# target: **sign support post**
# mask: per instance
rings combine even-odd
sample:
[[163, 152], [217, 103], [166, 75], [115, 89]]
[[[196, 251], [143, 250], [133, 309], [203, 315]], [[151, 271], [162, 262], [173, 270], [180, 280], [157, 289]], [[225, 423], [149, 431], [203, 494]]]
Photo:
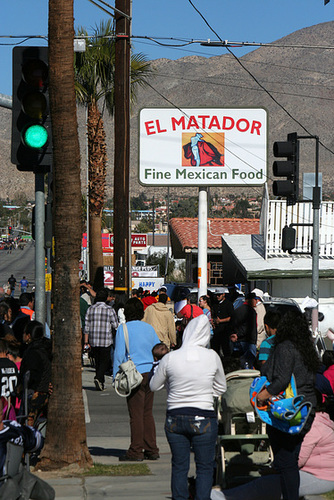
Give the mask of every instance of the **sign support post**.
[[207, 188], [203, 187], [199, 187], [199, 196], [198, 219], [198, 298], [203, 295], [207, 295]]

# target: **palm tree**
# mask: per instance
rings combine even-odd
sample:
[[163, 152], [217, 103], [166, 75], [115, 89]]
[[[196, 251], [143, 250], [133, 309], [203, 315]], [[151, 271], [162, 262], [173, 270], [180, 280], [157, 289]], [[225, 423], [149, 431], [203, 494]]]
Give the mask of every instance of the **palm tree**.
[[[87, 107], [88, 166], [89, 174], [89, 223], [90, 245], [90, 266], [91, 278], [95, 280], [98, 271], [103, 268], [103, 258], [101, 240], [101, 221], [105, 198], [106, 174], [107, 161], [106, 142], [102, 114], [98, 106], [100, 101], [110, 115], [113, 115], [114, 107], [114, 97], [115, 45], [114, 32], [111, 20], [105, 22], [101, 22], [100, 26], [95, 28], [94, 35], [86, 41], [86, 52], [75, 54], [76, 91], [77, 101]], [[136, 54], [131, 57], [131, 100], [134, 102], [138, 86], [146, 84], [146, 77], [150, 74], [150, 65], [146, 58], [143, 54]], [[77, 35], [89, 36], [84, 28], [79, 28]]]
[[53, 393], [50, 399], [46, 443], [39, 467], [59, 468], [73, 463], [85, 468], [93, 463], [86, 442], [86, 433], [82, 392], [81, 351], [81, 334], [79, 310], [79, 265], [82, 233], [81, 222], [80, 156], [77, 125], [75, 91], [74, 87], [73, 46], [74, 31], [73, 22], [73, 0], [49, 0], [49, 57], [50, 103], [53, 137], [53, 171], [54, 227], [55, 249], [53, 299], [54, 306], [53, 329], [53, 354], [52, 373]]

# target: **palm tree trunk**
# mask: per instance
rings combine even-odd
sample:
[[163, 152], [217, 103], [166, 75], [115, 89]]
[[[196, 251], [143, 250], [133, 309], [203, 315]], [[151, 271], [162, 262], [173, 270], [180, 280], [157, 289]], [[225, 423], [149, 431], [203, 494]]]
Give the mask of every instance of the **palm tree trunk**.
[[53, 179], [54, 201], [54, 228], [55, 248], [53, 298], [54, 305], [53, 328], [53, 354], [52, 373], [53, 393], [50, 397], [46, 441], [39, 467], [59, 468], [74, 463], [82, 467], [92, 464], [86, 441], [86, 433], [82, 392], [81, 361], [81, 334], [79, 310], [79, 266], [82, 230], [81, 224], [80, 157], [77, 126], [75, 93], [74, 89], [73, 44], [74, 33], [73, 22], [73, 0], [49, 0], [49, 39], [50, 101], [53, 135]]
[[90, 267], [90, 274], [94, 289], [97, 290], [100, 288], [103, 288], [104, 284], [103, 269], [103, 253], [102, 249], [101, 228], [101, 215], [96, 215], [90, 211], [89, 215], [89, 219], [90, 251], [89, 257]]
[[90, 235], [90, 267], [91, 279], [94, 283], [94, 289], [103, 287], [103, 256], [101, 234], [101, 222], [105, 196], [106, 174], [106, 165], [107, 161], [106, 152], [106, 141], [102, 117], [96, 102], [93, 100], [88, 107], [87, 131], [88, 137], [88, 152], [89, 174], [89, 213]]

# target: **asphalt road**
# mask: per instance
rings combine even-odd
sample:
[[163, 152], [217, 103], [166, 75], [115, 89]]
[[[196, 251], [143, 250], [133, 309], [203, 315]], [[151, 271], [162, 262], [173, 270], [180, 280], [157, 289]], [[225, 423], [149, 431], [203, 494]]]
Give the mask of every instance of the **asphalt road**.
[[17, 281], [17, 284], [15, 292], [15, 297], [19, 297], [20, 294], [18, 284], [24, 275], [30, 284], [28, 291], [31, 291], [33, 286], [35, 285], [35, 250], [34, 243], [29, 242], [25, 246], [24, 250], [17, 249], [13, 250], [9, 253], [5, 250], [0, 250], [0, 286], [6, 285], [11, 274], [13, 274]]

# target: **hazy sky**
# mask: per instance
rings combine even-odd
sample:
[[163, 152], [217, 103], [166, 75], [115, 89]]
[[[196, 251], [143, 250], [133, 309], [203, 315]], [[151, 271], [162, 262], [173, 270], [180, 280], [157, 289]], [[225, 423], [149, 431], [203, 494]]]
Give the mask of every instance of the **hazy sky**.
[[[323, 0], [256, 0], [252, 2], [248, 0], [192, 0], [193, 3], [213, 28], [223, 40], [266, 43], [274, 41], [302, 28], [334, 20], [334, 0], [325, 6]], [[165, 47], [148, 40], [144, 40], [136, 37], [149, 36], [165, 44], [178, 44], [182, 42], [169, 38], [181, 38], [187, 40], [216, 40], [216, 37], [188, 0], [133, 0], [132, 15], [133, 51], [145, 53], [149, 59], [165, 58], [176, 59], [189, 55], [196, 55], [208, 57], [225, 53], [225, 48], [216, 48], [202, 47], [198, 43], [183, 47]], [[6, 0], [1, 2], [0, 55], [0, 93], [11, 96], [11, 71], [12, 49], [15, 44], [22, 43], [26, 45], [44, 45], [48, 41], [32, 39], [24, 40], [27, 36], [40, 35], [47, 37], [48, 2], [44, 0]], [[110, 17], [87, 0], [75, 0], [75, 28], [83, 25], [90, 33], [93, 26]], [[234, 53], [239, 56], [245, 54], [245, 49], [235, 48]], [[324, 45], [331, 45], [332, 40], [323, 40]], [[20, 36], [20, 38], [6, 38], [6, 36]], [[110, 6], [115, 4], [109, 0]]]

